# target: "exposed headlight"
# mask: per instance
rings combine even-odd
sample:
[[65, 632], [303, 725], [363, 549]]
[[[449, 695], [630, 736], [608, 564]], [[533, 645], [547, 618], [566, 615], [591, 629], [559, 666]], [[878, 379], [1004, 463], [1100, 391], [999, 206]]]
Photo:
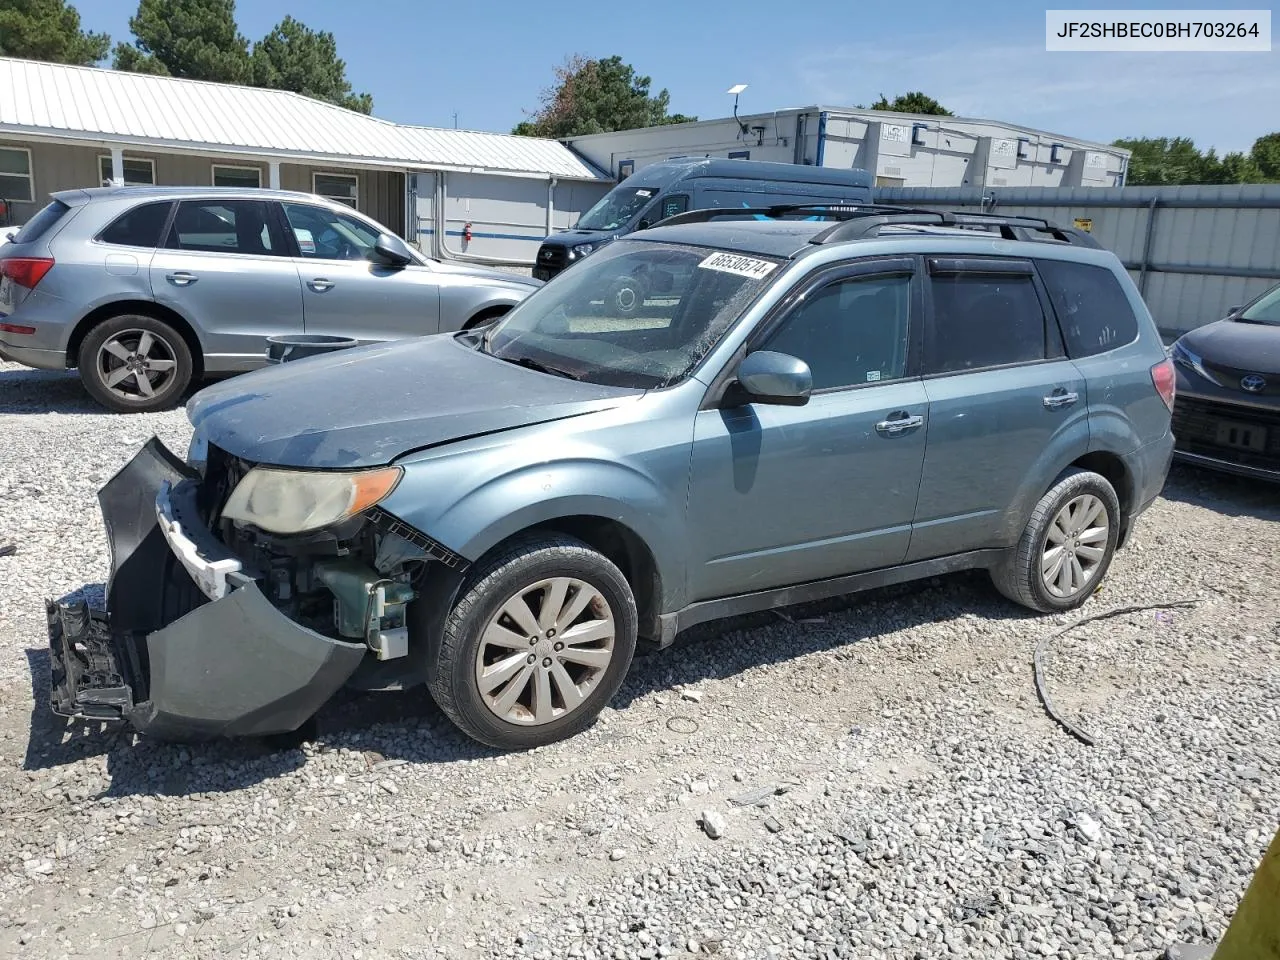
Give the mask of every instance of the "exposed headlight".
[[1204, 367], [1202, 358], [1189, 349], [1179, 340], [1174, 343], [1170, 355], [1175, 363], [1193, 371], [1204, 379], [1218, 386], [1222, 385]]
[[584, 257], [591, 253], [596, 248], [597, 244], [593, 243], [583, 243], [572, 247], [571, 251], [574, 256], [578, 258]]
[[297, 471], [258, 467], [253, 469], [239, 482], [223, 509], [223, 517], [249, 523], [271, 532], [285, 534], [301, 533], [336, 524], [372, 507], [390, 494], [399, 482], [403, 472], [401, 467], [389, 467], [346, 473]]

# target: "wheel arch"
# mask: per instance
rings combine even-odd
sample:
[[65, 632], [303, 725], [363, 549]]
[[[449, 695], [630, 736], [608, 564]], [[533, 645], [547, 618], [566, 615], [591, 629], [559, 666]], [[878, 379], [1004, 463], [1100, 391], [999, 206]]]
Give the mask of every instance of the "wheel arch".
[[132, 314], [148, 316], [172, 326], [183, 338], [191, 354], [193, 363], [193, 381], [202, 376], [204, 368], [203, 348], [195, 329], [182, 315], [171, 309], [151, 301], [141, 300], [119, 300], [100, 305], [89, 312], [77, 323], [68, 342], [66, 360], [68, 368], [78, 367], [78, 354], [85, 338], [92, 329], [100, 323], [119, 315]]

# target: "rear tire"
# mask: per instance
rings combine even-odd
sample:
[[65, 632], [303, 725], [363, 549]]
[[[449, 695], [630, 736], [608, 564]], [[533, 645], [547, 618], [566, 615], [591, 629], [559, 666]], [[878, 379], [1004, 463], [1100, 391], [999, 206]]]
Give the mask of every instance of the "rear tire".
[[1105, 576], [1115, 553], [1122, 519], [1117, 494], [1108, 480], [1097, 473], [1074, 468], [1063, 473], [1048, 492], [1039, 500], [1018, 542], [990, 572], [994, 585], [1004, 596], [1039, 613], [1071, 611], [1087, 602]]
[[114, 412], [150, 412], [168, 409], [179, 404], [194, 374], [194, 363], [190, 350], [181, 334], [167, 323], [145, 314], [121, 314], [102, 321], [92, 328], [84, 338], [78, 354], [79, 375], [88, 393], [98, 402]]
[[439, 707], [464, 733], [483, 744], [501, 749], [529, 749], [570, 737], [589, 727], [622, 684], [635, 652], [638, 618], [632, 590], [619, 569], [604, 556], [573, 537], [551, 535], [517, 540], [477, 567], [446, 620], [436, 661], [428, 671], [428, 686]]

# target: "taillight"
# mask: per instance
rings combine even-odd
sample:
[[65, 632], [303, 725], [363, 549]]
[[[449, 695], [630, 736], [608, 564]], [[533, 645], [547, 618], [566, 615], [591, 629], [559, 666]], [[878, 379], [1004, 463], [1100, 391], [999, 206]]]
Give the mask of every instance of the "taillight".
[[55, 262], [53, 258], [33, 258], [16, 257], [0, 260], [0, 277], [8, 278], [17, 284], [29, 288], [35, 288], [53, 266]]
[[1158, 393], [1171, 412], [1173, 410], [1176, 392], [1176, 372], [1172, 360], [1166, 359], [1151, 367], [1151, 378]]

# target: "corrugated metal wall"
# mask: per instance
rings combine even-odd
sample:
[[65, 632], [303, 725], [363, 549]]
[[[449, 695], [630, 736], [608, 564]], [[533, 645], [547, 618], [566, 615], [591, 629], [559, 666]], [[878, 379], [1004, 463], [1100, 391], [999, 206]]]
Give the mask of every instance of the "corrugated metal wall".
[[[558, 181], [550, 197], [548, 180], [450, 172], [420, 173], [410, 176], [410, 189], [418, 220], [418, 245], [423, 251], [440, 258], [517, 266], [531, 266], [539, 244], [548, 233], [548, 201], [551, 205], [550, 230], [564, 230], [612, 188], [613, 183]], [[462, 231], [468, 222], [471, 226], [471, 241], [465, 241]], [[442, 197], [443, 208], [436, 211]]]
[[1223, 317], [1231, 307], [1245, 302], [1280, 280], [1280, 184], [1256, 185], [1100, 188], [1014, 189], [879, 188], [875, 195], [878, 202], [1038, 216], [1069, 226], [1078, 218], [1089, 221], [1092, 234], [1126, 264], [1164, 335], [1173, 336]]

